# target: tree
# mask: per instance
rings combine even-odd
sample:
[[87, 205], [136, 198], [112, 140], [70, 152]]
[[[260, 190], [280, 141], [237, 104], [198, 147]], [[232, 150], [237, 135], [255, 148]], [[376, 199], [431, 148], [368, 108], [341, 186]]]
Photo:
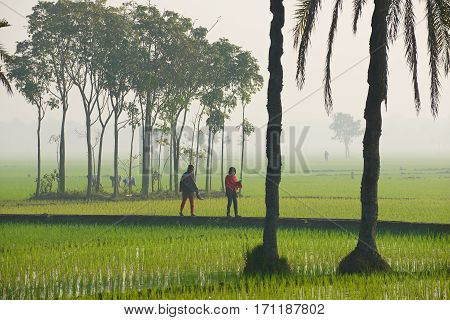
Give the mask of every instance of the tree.
[[142, 172], [142, 188], [141, 192], [146, 198], [149, 194], [150, 184], [150, 175], [152, 182], [152, 191], [154, 191], [154, 178], [151, 172], [153, 172], [153, 133], [157, 118], [160, 112], [163, 102], [162, 90], [165, 84], [165, 79], [162, 75], [161, 68], [165, 58], [162, 48], [166, 38], [165, 35], [166, 22], [156, 7], [149, 4], [148, 6], [136, 5], [132, 6], [130, 16], [133, 22], [133, 29], [135, 36], [138, 40], [138, 47], [137, 51], [139, 67], [136, 71], [132, 78], [132, 82], [133, 88], [139, 99], [141, 112], [141, 124], [143, 129]]
[[283, 68], [281, 62], [281, 58], [283, 54], [283, 37], [282, 30], [285, 20], [285, 12], [283, 0], [271, 0], [270, 7], [273, 17], [271, 24], [270, 33], [271, 44], [269, 52], [269, 70], [270, 76], [268, 90], [268, 96], [267, 111], [269, 116], [266, 137], [266, 145], [267, 167], [265, 191], [266, 216], [264, 225], [263, 242], [262, 246], [258, 246], [248, 253], [246, 264], [244, 271], [247, 273], [260, 273], [289, 272], [289, 267], [285, 258], [279, 258], [277, 242], [277, 226], [279, 214], [279, 184], [281, 180], [281, 158], [280, 139], [282, 128], [282, 107], [281, 94], [283, 86]]
[[42, 1], [35, 6], [32, 13], [29, 17], [29, 26], [28, 31], [33, 54], [37, 56], [42, 64], [46, 65], [51, 76], [51, 85], [48, 90], [53, 98], [52, 108], [60, 108], [62, 111], [59, 147], [59, 167], [58, 194], [65, 194], [65, 160], [66, 156], [65, 139], [65, 126], [68, 108], [69, 108], [69, 94], [73, 86], [73, 82], [67, 72], [67, 66], [71, 61], [67, 48], [71, 47], [72, 38], [68, 36], [70, 26], [66, 23], [66, 19], [70, 14], [70, 7], [68, 1], [59, 1], [54, 3]]
[[104, 15], [104, 1], [94, 2], [85, 1], [87, 2], [69, 2], [71, 16], [65, 17], [66, 24], [71, 26], [68, 31], [68, 35], [72, 40], [67, 50], [70, 58], [70, 63], [66, 63], [66, 71], [74, 85], [78, 90], [80, 94], [85, 115], [86, 139], [88, 164], [87, 187], [86, 197], [91, 199], [93, 186], [93, 169], [92, 132], [91, 128], [98, 118], [93, 117], [93, 113], [96, 108], [99, 99], [102, 93], [103, 71], [100, 67], [107, 49], [101, 46], [102, 28], [96, 26], [103, 25]]
[[23, 95], [29, 103], [36, 107], [37, 111], [37, 174], [35, 195], [39, 197], [41, 193], [41, 125], [46, 113], [47, 107], [46, 99], [49, 75], [46, 66], [33, 56], [33, 54], [29, 41], [24, 41], [17, 44], [16, 54], [10, 58], [8, 63], [9, 77], [14, 80], [15, 85], [18, 91], [23, 94]]
[[[2, 84], [6, 89], [9, 94], [13, 94], [12, 89], [10, 84], [6, 76], [2, 70], [2, 65], [0, 64], [0, 81]], [[9, 56], [8, 54], [1, 44], [0, 45], [0, 63], [6, 60]], [[11, 26], [10, 25], [6, 20], [0, 19], [0, 29]]]
[[207, 68], [205, 61], [204, 55], [207, 44], [206, 38], [207, 30], [201, 27], [194, 28], [191, 20], [183, 17], [173, 12], [168, 11], [163, 15], [168, 25], [168, 38], [164, 48], [166, 60], [162, 71], [165, 76], [169, 77], [170, 81], [166, 81], [167, 87], [165, 90], [165, 104], [162, 113], [162, 118], [170, 125], [171, 131], [171, 169], [173, 163], [173, 176], [170, 177], [170, 184], [172, 187], [172, 177], [175, 192], [178, 192], [178, 184], [180, 152], [180, 144], [187, 118], [187, 113], [193, 100], [198, 97], [205, 80], [204, 72]]
[[349, 114], [341, 113], [337, 113], [333, 115], [333, 121], [331, 125], [330, 124], [330, 129], [334, 131], [336, 135], [331, 139], [337, 140], [345, 145], [345, 154], [346, 160], [350, 158], [349, 146], [352, 142], [354, 138], [359, 136], [364, 132], [360, 128], [360, 121], [354, 121], [352, 116]]
[[133, 36], [132, 27], [127, 15], [124, 12], [124, 8], [117, 9], [109, 7], [105, 15], [105, 20], [103, 36], [101, 40], [101, 46], [108, 49], [104, 57], [102, 65], [104, 77], [102, 86], [107, 91], [110, 104], [113, 111], [114, 125], [114, 188], [113, 197], [119, 196], [119, 178], [118, 169], [119, 157], [118, 153], [119, 147], [119, 131], [121, 127], [120, 117], [126, 109], [126, 103], [125, 98], [131, 90], [131, 84], [130, 73], [132, 75], [137, 64], [136, 52], [137, 44]]
[[[366, 126], [363, 142], [364, 169], [361, 185], [361, 203], [362, 207], [361, 220], [358, 242], [356, 248], [342, 260], [339, 266], [339, 271], [345, 273], [354, 273], [389, 270], [390, 267], [379, 254], [375, 239], [378, 214], [378, 184], [380, 169], [380, 163], [379, 144], [382, 125], [381, 106], [383, 101], [387, 103], [388, 61], [387, 63], [389, 45], [396, 40], [400, 24], [403, 22], [406, 57], [407, 64], [411, 72], [414, 91], [414, 99], [416, 111], [420, 111], [420, 98], [417, 77], [417, 45], [415, 33], [416, 20], [412, 0], [399, 1], [379, 0], [374, 0], [374, 9], [372, 17], [372, 30], [370, 38], [370, 59], [367, 82], [369, 86], [364, 115]], [[448, 0], [426, 0], [426, 12], [428, 35], [429, 66], [431, 79], [431, 112], [436, 117], [438, 113], [440, 78], [439, 66], [443, 66], [446, 77], [450, 68], [450, 56], [449, 15], [450, 9]], [[320, 6], [320, 0], [300, 0], [295, 16], [296, 24], [294, 35], [295, 44], [298, 48], [297, 80], [300, 89], [304, 83], [306, 59], [311, 33], [315, 23]], [[335, 2], [329, 36], [324, 81], [325, 108], [329, 112], [332, 107], [331, 84], [331, 71], [330, 66], [334, 39], [337, 27], [337, 23], [343, 0], [335, 0]], [[357, 24], [366, 0], [354, 0], [354, 6], [353, 32], [357, 32]]]

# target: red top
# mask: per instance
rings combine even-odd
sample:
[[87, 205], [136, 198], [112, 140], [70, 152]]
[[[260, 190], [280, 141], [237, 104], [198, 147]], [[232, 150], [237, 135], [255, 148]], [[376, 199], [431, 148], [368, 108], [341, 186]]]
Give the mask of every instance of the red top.
[[226, 189], [229, 189], [237, 192], [238, 190], [237, 178], [236, 175], [232, 175], [228, 174], [225, 179], [225, 183]]

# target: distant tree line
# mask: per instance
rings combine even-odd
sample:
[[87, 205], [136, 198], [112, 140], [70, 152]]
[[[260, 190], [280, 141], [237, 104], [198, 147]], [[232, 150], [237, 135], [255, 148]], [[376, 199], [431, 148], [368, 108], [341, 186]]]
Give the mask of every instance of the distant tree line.
[[[135, 132], [139, 126], [142, 131], [142, 196], [148, 196], [150, 192], [160, 188], [161, 148], [166, 145], [170, 150], [170, 190], [178, 191], [181, 155], [188, 155], [189, 161], [197, 166], [203, 150], [199, 150], [201, 124], [206, 123], [208, 134], [208, 145], [206, 157], [206, 190], [211, 189], [211, 168], [213, 140], [216, 134], [221, 132], [223, 166], [224, 127], [232, 112], [240, 103], [243, 107], [242, 122], [242, 149], [246, 137], [252, 130], [252, 126], [245, 117], [245, 107], [251, 100], [252, 95], [261, 89], [263, 82], [256, 59], [250, 53], [224, 39], [211, 43], [206, 39], [208, 29], [195, 25], [192, 20], [171, 11], [160, 12], [155, 6], [130, 3], [117, 7], [107, 6], [105, 0], [91, 1], [75, 1], [61, 0], [56, 2], [39, 2], [28, 17], [28, 38], [18, 43], [16, 52], [7, 62], [9, 74], [17, 89], [37, 111], [38, 171], [36, 195], [41, 194], [41, 124], [48, 110], [58, 110], [61, 114], [61, 129], [57, 138], [58, 148], [58, 194], [66, 193], [66, 151], [65, 126], [69, 109], [75, 103], [68, 98], [73, 91], [78, 93], [85, 116], [83, 137], [86, 141], [87, 159], [87, 180], [86, 195], [89, 199], [96, 192], [100, 191], [101, 183], [103, 145], [106, 128], [112, 125], [114, 137], [114, 158], [113, 196], [119, 196], [119, 131], [126, 127], [131, 128], [132, 134], [130, 149], [128, 178], [131, 178], [132, 163], [135, 157], [133, 147]], [[181, 141], [194, 100], [200, 106], [191, 122], [194, 128], [190, 146], [183, 147]], [[94, 127], [100, 128], [98, 138], [92, 136]], [[161, 146], [155, 151], [153, 140]], [[158, 163], [153, 163], [155, 158], [159, 158]]]

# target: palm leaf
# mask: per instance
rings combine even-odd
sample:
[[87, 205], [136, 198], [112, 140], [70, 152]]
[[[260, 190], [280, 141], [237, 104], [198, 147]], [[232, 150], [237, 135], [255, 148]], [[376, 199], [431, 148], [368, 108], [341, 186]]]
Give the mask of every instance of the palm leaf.
[[8, 80], [2, 71], [0, 69], [0, 82], [5, 88], [6, 86], [7, 91], [9, 94], [13, 94], [12, 88]]
[[329, 32], [327, 47], [327, 52], [326, 61], [324, 82], [324, 86], [325, 106], [327, 113], [331, 113], [333, 103], [332, 99], [331, 80], [331, 60], [334, 40], [337, 29], [337, 25], [339, 13], [342, 9], [342, 0], [336, 0], [335, 5], [333, 10], [332, 21]]
[[419, 112], [421, 104], [419, 90], [417, 72], [417, 56], [418, 58], [417, 49], [417, 43], [415, 33], [415, 24], [416, 26], [414, 10], [412, 0], [405, 0], [404, 9], [404, 25], [405, 31], [404, 38], [405, 50], [406, 50], [405, 54], [408, 66], [411, 72], [414, 90], [415, 102], [415, 107], [417, 112]]
[[353, 32], [356, 33], [357, 31], [357, 25], [358, 21], [361, 16], [362, 13], [362, 9], [366, 3], [366, 0], [353, 0]]
[[318, 12], [321, 6], [321, 0], [299, 0], [298, 4], [294, 14], [294, 18], [296, 22], [296, 26], [294, 28], [294, 47], [298, 49], [297, 68], [296, 77], [299, 88], [301, 89], [305, 80], [305, 73], [306, 57], [312, 31], [314, 27]]
[[442, 32], [444, 27], [441, 22], [440, 10], [436, 3], [438, 1], [430, 0], [426, 0], [426, 10], [428, 33], [428, 37], [427, 41], [428, 45], [430, 74], [431, 82], [430, 86], [431, 96], [431, 111], [434, 117], [438, 116], [439, 100], [440, 79], [439, 66], [440, 51], [442, 51], [444, 38]]
[[397, 37], [400, 23], [403, 12], [403, 8], [402, 4], [403, 0], [391, 0], [390, 2], [389, 9], [387, 17], [388, 29], [388, 38], [391, 43], [395, 41]]
[[441, 53], [442, 61], [444, 68], [445, 75], [448, 76], [450, 69], [450, 0], [436, 0], [436, 7], [439, 12], [440, 24], [439, 23], [440, 29], [440, 37]]

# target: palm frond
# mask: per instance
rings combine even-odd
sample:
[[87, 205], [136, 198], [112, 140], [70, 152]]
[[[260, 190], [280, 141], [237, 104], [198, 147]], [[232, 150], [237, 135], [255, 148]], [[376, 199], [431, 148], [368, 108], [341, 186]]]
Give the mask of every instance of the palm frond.
[[389, 10], [388, 13], [387, 17], [388, 29], [388, 38], [391, 43], [392, 43], [396, 40], [398, 33], [398, 31], [403, 12], [403, 0], [390, 0]]
[[7, 92], [12, 95], [13, 93], [12, 88], [9, 82], [4, 73], [0, 70], [0, 83], [5, 87], [6, 87]]
[[426, 0], [426, 10], [428, 33], [428, 42], [429, 62], [431, 83], [430, 87], [431, 93], [431, 111], [434, 117], [438, 116], [439, 100], [440, 79], [439, 66], [439, 59], [442, 46], [441, 47], [442, 42], [441, 27], [441, 22], [438, 8], [434, 0]]
[[361, 16], [362, 13], [362, 9], [366, 3], [366, 0], [353, 0], [353, 32], [356, 33], [357, 31], [357, 25], [358, 21]]
[[6, 50], [5, 50], [1, 44], [0, 45], [0, 61], [4, 61], [6, 60], [10, 57]]
[[314, 27], [318, 12], [321, 6], [321, 0], [298, 0], [299, 2], [293, 18], [296, 20], [296, 25], [294, 29], [294, 47], [298, 48], [297, 69], [296, 75], [297, 83], [300, 89], [302, 88], [305, 80], [305, 73], [306, 57], [312, 31]]
[[294, 48], [297, 48], [302, 34], [304, 29], [305, 29], [306, 22], [308, 17], [309, 9], [311, 2], [310, 0], [302, 0], [304, 1], [299, 0], [297, 3], [296, 8], [294, 12], [294, 17], [293, 17], [296, 24], [295, 25], [293, 29], [294, 41]]
[[325, 108], [328, 114], [331, 112], [333, 104], [332, 96], [331, 81], [331, 60], [334, 40], [337, 29], [337, 25], [339, 16], [339, 13], [342, 9], [342, 4], [343, 0], [336, 0], [334, 6], [332, 18], [332, 22], [330, 28], [328, 37], [326, 61], [324, 83]]
[[444, 69], [445, 74], [447, 77], [450, 70], [450, 0], [436, 0], [436, 7], [439, 12], [440, 22], [440, 30], [441, 52], [441, 58]]
[[412, 75], [413, 87], [414, 87], [415, 107], [417, 112], [419, 112], [421, 105], [418, 82], [417, 69], [418, 69], [417, 65], [418, 57], [417, 48], [417, 44], [415, 32], [416, 18], [414, 12], [414, 8], [412, 0], [405, 0], [404, 9], [404, 21], [405, 35], [404, 33], [405, 54], [408, 66]]

